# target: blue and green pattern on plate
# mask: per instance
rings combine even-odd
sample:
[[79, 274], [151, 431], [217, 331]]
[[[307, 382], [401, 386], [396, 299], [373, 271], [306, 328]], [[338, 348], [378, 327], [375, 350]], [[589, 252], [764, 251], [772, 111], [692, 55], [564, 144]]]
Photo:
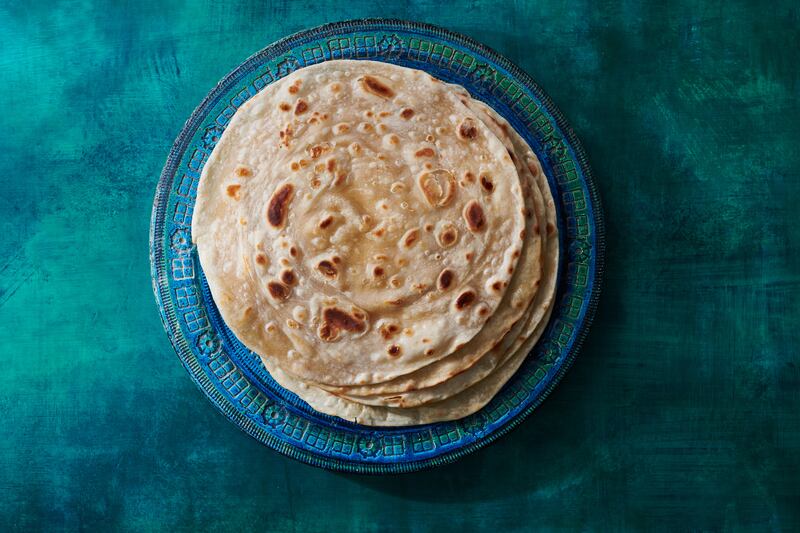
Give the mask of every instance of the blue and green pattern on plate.
[[[529, 76], [495, 52], [466, 37], [430, 25], [396, 20], [375, 19], [333, 23], [289, 36], [252, 56], [217, 85], [190, 117], [171, 150], [157, 188], [151, 224], [150, 253], [154, 291], [165, 328], [178, 355], [198, 386], [227, 417], [259, 441], [289, 456], [314, 465], [337, 470], [370, 473], [405, 472], [450, 462], [487, 444], [514, 428], [543, 400], [571, 364], [587, 330], [596, 306], [603, 263], [603, 227], [599, 200], [583, 150], [558, 110]], [[318, 413], [293, 394], [278, 386], [255, 356], [240, 343], [223, 322], [212, 299], [191, 239], [190, 225], [202, 166], [238, 107], [256, 93], [297, 68], [333, 59], [364, 59], [382, 61], [424, 70], [443, 80], [458, 83], [503, 115], [529, 143], [543, 164], [557, 207], [561, 252], [556, 306], [546, 331], [518, 372], [486, 407], [475, 414], [457, 421], [402, 428], [370, 428]]]

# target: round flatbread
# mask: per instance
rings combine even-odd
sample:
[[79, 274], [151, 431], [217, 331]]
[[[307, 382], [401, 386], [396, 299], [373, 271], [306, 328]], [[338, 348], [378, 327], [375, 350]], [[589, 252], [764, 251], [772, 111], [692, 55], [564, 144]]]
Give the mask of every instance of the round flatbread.
[[[517, 268], [524, 238], [524, 199], [517, 172], [503, 144], [446, 85], [420, 71], [368, 61], [332, 61], [298, 70], [253, 97], [237, 111], [203, 169], [193, 219], [193, 238], [215, 302], [228, 326], [246, 346], [300, 379], [331, 386], [379, 383], [413, 372], [453, 353], [474, 338], [498, 309]], [[524, 311], [524, 304], [516, 313], [506, 313], [504, 327], [510, 327]], [[481, 180], [492, 182], [491, 191]]]

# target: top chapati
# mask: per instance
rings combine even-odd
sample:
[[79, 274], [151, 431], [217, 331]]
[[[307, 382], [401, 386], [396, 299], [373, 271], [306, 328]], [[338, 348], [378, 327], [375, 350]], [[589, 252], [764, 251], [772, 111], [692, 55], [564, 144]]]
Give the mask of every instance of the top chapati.
[[[191, 231], [211, 292], [224, 320], [242, 342], [261, 356], [273, 376], [322, 411], [351, 418], [355, 409], [342, 407], [342, 402], [394, 405], [385, 393], [420, 390], [406, 406], [412, 409], [469, 392], [508, 360], [520, 334], [527, 338], [545, 315], [540, 284], [546, 259], [543, 207], [548, 197], [520, 165], [538, 165], [530, 149], [506, 138], [466, 94], [416, 70], [370, 61], [330, 61], [298, 70], [255, 95], [236, 112], [202, 171]], [[440, 406], [425, 416], [366, 416], [363, 423], [443, 420]]]

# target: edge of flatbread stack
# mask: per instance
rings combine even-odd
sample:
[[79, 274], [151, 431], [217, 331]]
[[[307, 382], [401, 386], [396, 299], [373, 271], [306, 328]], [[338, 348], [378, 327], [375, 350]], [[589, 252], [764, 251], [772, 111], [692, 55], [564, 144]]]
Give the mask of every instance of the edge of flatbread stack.
[[338, 60], [302, 68], [264, 89], [238, 109], [202, 171], [191, 233], [215, 303], [234, 334], [259, 357], [275, 380], [320, 412], [365, 425], [406, 426], [462, 418], [482, 408], [515, 373], [544, 330], [553, 307], [559, 250], [555, 206], [539, 161], [521, 136], [489, 106], [472, 98], [464, 88], [447, 84], [421, 71], [379, 62]]

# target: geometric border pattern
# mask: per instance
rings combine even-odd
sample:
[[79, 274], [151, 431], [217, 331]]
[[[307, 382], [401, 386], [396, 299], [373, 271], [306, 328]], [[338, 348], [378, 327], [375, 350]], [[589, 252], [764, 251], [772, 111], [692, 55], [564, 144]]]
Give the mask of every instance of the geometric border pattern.
[[[573, 361], [595, 312], [603, 269], [604, 229], [599, 197], [583, 149], [559, 111], [529, 76], [497, 53], [467, 37], [431, 25], [398, 20], [370, 19], [328, 24], [287, 37], [256, 53], [221, 81], [193, 113], [173, 145], [157, 187], [150, 231], [150, 258], [154, 292], [165, 329], [179, 357], [198, 386], [222, 412], [248, 434], [277, 451], [310, 464], [336, 470], [369, 473], [405, 472], [447, 463], [488, 444], [518, 425], [550, 392]], [[369, 428], [319, 413], [273, 381], [256, 356], [241, 344], [223, 322], [210, 295], [191, 238], [190, 227], [200, 174], [208, 157], [237, 108], [262, 89], [296, 69], [332, 59], [365, 59], [383, 61], [424, 70], [443, 80], [458, 83], [502, 114], [530, 145], [540, 159], [556, 203], [561, 249], [556, 306], [544, 335], [516, 374], [485, 408], [461, 420], [403, 428]]]

